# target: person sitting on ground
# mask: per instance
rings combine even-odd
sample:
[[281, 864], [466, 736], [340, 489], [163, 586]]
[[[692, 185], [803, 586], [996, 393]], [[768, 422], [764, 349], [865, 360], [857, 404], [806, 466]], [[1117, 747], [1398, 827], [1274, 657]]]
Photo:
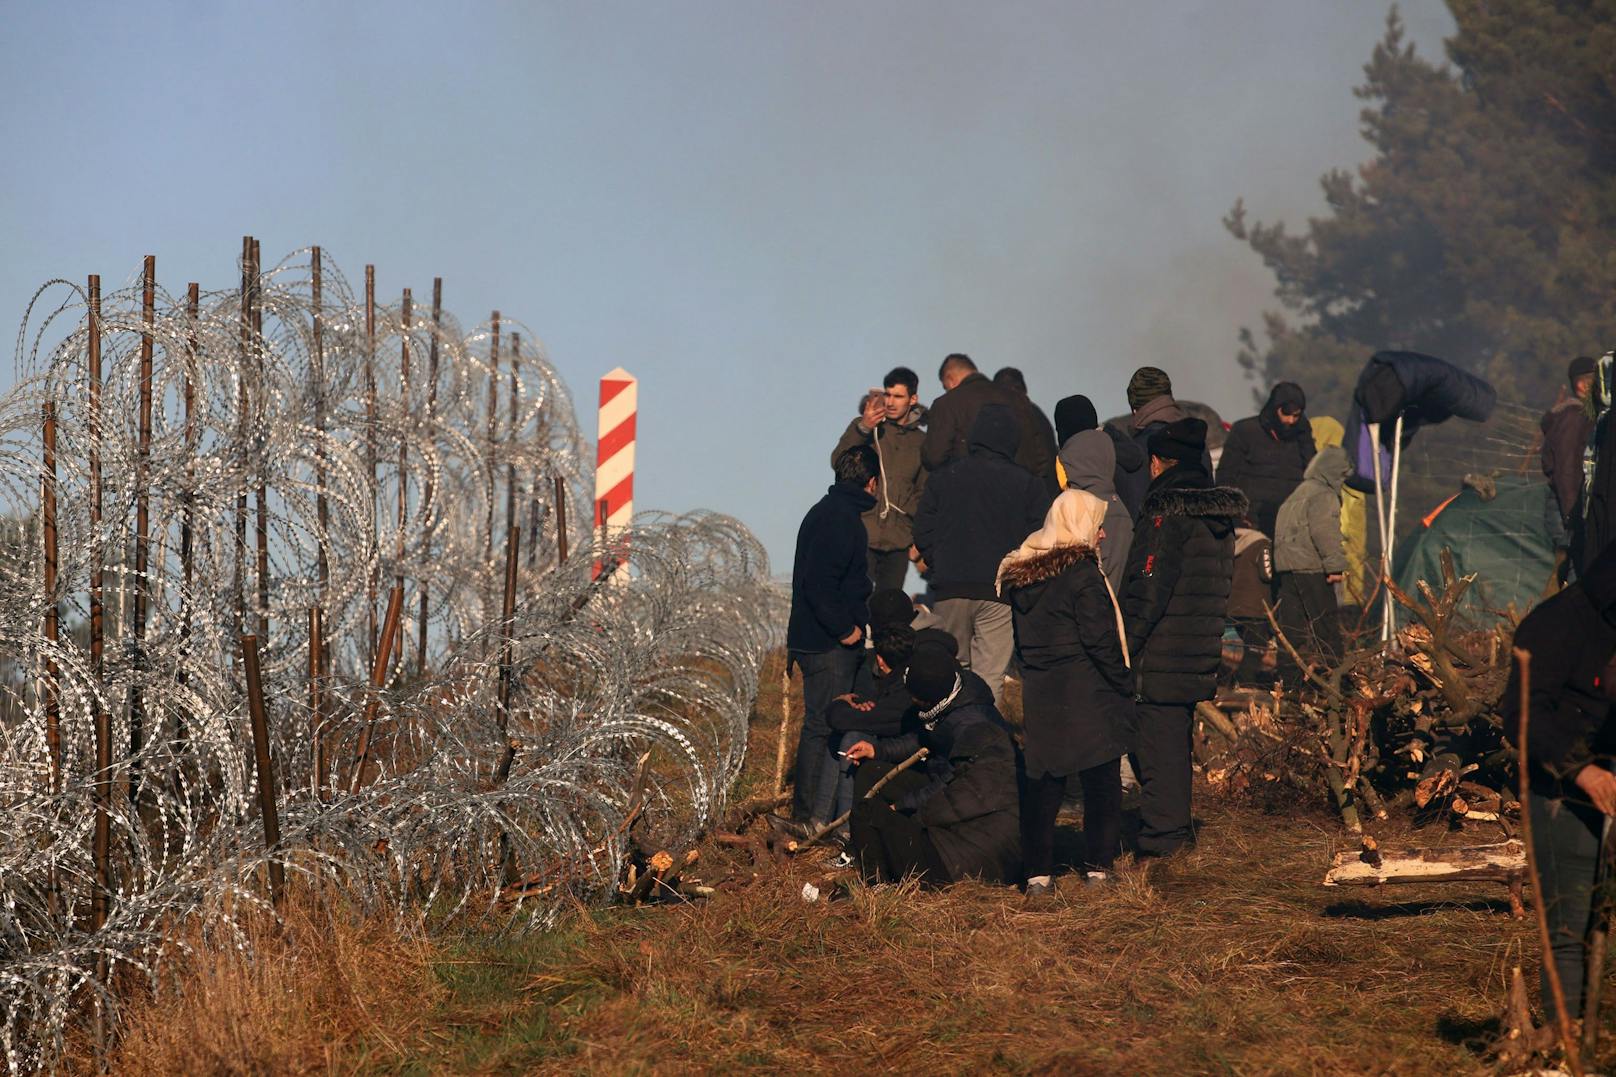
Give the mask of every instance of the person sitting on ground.
[[[1001, 562], [997, 582], [1013, 609], [1017, 659], [1021, 668], [1026, 788], [1021, 810], [1027, 897], [1039, 897], [1052, 891], [1055, 826], [1068, 782], [1074, 775], [1082, 785], [1086, 883], [1094, 886], [1107, 882], [1119, 845], [1122, 795], [1121, 764], [1133, 723], [1133, 688], [1122, 638], [1121, 611], [1099, 563], [1098, 549], [1108, 504], [1086, 490], [1070, 489], [1055, 500], [1042, 526]], [[1093, 432], [1107, 446], [1105, 435]]]
[[1013, 415], [1004, 405], [988, 404], [981, 408], [972, 431], [970, 455], [931, 474], [915, 518], [915, 556], [924, 562], [935, 600], [933, 609], [942, 626], [955, 635], [963, 663], [981, 675], [999, 699], [1013, 644], [1010, 610], [995, 591], [994, 580], [1000, 559], [1040, 525], [1051, 499], [1045, 484], [1013, 461], [1018, 434]]
[[832, 461], [853, 445], [868, 445], [878, 453], [879, 473], [875, 506], [863, 515], [868, 537], [869, 572], [875, 589], [902, 588], [909, 568], [907, 552], [912, 540], [912, 521], [927, 475], [920, 459], [928, 412], [918, 399], [918, 376], [909, 368], [898, 366], [886, 374], [881, 392], [870, 392], [861, 402], [861, 414], [851, 421], [833, 450]]
[[883, 634], [892, 628], [901, 627], [913, 629], [920, 614], [908, 594], [899, 589], [883, 588], [874, 591], [868, 602], [870, 632], [859, 670], [854, 679], [852, 694], [871, 699], [877, 692], [877, 684], [881, 675], [877, 670], [877, 658], [875, 651]]
[[[877, 742], [913, 731], [918, 723], [917, 712], [903, 679], [915, 646], [916, 634], [908, 625], [877, 626], [872, 623], [871, 629], [875, 644], [871, 652], [874, 677], [871, 690], [866, 693], [850, 693], [834, 700], [827, 711], [827, 724], [831, 731], [830, 744], [834, 754], [827, 757], [828, 772], [823, 779], [833, 791], [833, 803], [827, 814], [832, 819], [840, 818], [851, 810], [853, 799], [853, 776], [856, 769], [846, 762], [846, 750], [859, 741]], [[845, 841], [845, 832], [836, 836]]]
[[[1534, 608], [1515, 630], [1514, 646], [1529, 654], [1528, 712], [1520, 709], [1521, 665], [1514, 662], [1502, 701], [1506, 729], [1517, 745], [1526, 740], [1533, 856], [1541, 880], [1553, 965], [1559, 977], [1571, 1019], [1583, 1017], [1588, 936], [1594, 924], [1596, 885], [1602, 874], [1604, 834], [1616, 813], [1616, 775], [1610, 770], [1616, 755], [1616, 619], [1616, 547], [1609, 547], [1587, 567], [1581, 578]], [[1540, 998], [1551, 1025], [1556, 1021], [1556, 1005], [1545, 974]]]
[[[1019, 877], [1021, 854], [1019, 811], [1019, 755], [1008, 728], [990, 700], [972, 695], [959, 663], [938, 646], [916, 647], [904, 680], [918, 710], [919, 730], [875, 743], [863, 740], [848, 747], [848, 760], [859, 764], [851, 826], [851, 849], [867, 882], [893, 882], [916, 874], [924, 886], [941, 886], [970, 876], [987, 882], [1008, 883]], [[923, 746], [929, 754], [923, 763], [893, 777], [873, 796], [865, 797], [881, 779]]]
[[1235, 531], [1234, 552], [1234, 571], [1228, 608], [1228, 619], [1242, 643], [1242, 657], [1234, 673], [1235, 684], [1256, 685], [1266, 679], [1265, 660], [1272, 638], [1266, 607], [1272, 604], [1274, 573], [1271, 541], [1267, 535], [1253, 527], [1249, 519], [1244, 519]]
[[1316, 453], [1311, 425], [1305, 413], [1306, 399], [1301, 387], [1289, 381], [1276, 384], [1258, 415], [1236, 421], [1228, 432], [1217, 468], [1217, 484], [1242, 490], [1252, 507], [1249, 516], [1258, 530], [1273, 538], [1280, 507], [1303, 480], [1307, 466]]
[[[1344, 578], [1347, 563], [1340, 523], [1342, 489], [1353, 468], [1342, 448], [1328, 445], [1309, 463], [1305, 479], [1279, 510], [1274, 545], [1274, 563], [1278, 584], [1278, 619], [1287, 639], [1304, 658], [1332, 666], [1340, 659], [1342, 646], [1339, 607], [1334, 586]], [[1282, 646], [1279, 661], [1282, 669], [1294, 675], [1299, 673], [1287, 650]]]

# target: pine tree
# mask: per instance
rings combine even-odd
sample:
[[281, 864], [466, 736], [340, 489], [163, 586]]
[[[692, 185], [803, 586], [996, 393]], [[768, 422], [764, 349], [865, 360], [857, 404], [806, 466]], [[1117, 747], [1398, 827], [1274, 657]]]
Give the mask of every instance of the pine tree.
[[1354, 174], [1334, 169], [1321, 180], [1329, 212], [1295, 234], [1283, 224], [1249, 223], [1243, 202], [1237, 202], [1224, 223], [1235, 237], [1251, 245], [1275, 276], [1280, 310], [1264, 315], [1264, 340], [1243, 330], [1238, 360], [1262, 395], [1274, 380], [1301, 381], [1320, 410], [1343, 415], [1357, 374], [1370, 353], [1393, 347], [1441, 356], [1492, 381], [1503, 400], [1539, 408], [1553, 401], [1571, 356], [1600, 353], [1616, 344], [1616, 0], [1449, 0], [1458, 30], [1445, 44], [1449, 64], [1433, 64], [1407, 42], [1395, 7], [1364, 71], [1362, 130], [1375, 155]]

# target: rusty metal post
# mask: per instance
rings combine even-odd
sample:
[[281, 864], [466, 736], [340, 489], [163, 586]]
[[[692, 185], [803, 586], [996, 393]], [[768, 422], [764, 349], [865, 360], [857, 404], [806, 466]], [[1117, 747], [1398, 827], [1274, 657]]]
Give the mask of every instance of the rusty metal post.
[[491, 315], [492, 332], [487, 405], [487, 489], [488, 493], [487, 516], [485, 527], [485, 559], [491, 559], [496, 481], [498, 385], [500, 353], [500, 312], [496, 310]]
[[509, 378], [509, 428], [507, 432], [507, 476], [506, 518], [508, 526], [516, 526], [516, 514], [517, 487], [515, 463], [519, 416], [519, 399], [520, 333], [512, 332], [511, 337], [511, 358]]
[[[142, 300], [142, 334], [139, 357], [138, 437], [135, 480], [136, 492], [135, 574], [131, 629], [136, 669], [144, 668], [143, 649], [147, 611], [147, 577], [149, 566], [150, 511], [148, 491], [152, 417], [153, 343], [155, 311], [155, 256], [148, 255], [144, 258]], [[137, 676], [129, 688], [129, 728], [130, 772], [129, 795], [132, 803], [138, 803], [141, 782], [139, 756], [143, 747], [145, 718], [143, 688]]]
[[284, 867], [279, 858], [280, 836], [276, 798], [276, 790], [261, 675], [258, 637], [249, 634], [241, 637], [241, 643], [258, 786], [258, 798], [268, 860], [268, 873], [272, 900], [277, 908], [282, 907], [284, 895]]
[[325, 380], [323, 348], [323, 307], [322, 250], [316, 245], [311, 251], [311, 288], [312, 322], [311, 379], [315, 387], [314, 418], [316, 433], [316, 500], [318, 525], [320, 530], [317, 558], [317, 572], [320, 604], [326, 604], [329, 579], [329, 563], [326, 545], [329, 529], [329, 509], [326, 486], [325, 411]]
[[246, 587], [244, 562], [246, 546], [247, 494], [246, 490], [248, 409], [249, 401], [246, 375], [246, 361], [251, 344], [251, 313], [250, 280], [253, 241], [251, 236], [243, 236], [242, 244], [238, 334], [239, 368], [238, 397], [238, 450], [241, 455], [241, 485], [236, 498], [234, 525], [235, 544], [233, 561], [232, 584], [235, 600], [235, 628], [237, 636], [246, 632]]
[[380, 693], [386, 682], [392, 646], [399, 633], [403, 595], [402, 587], [396, 585], [391, 594], [381, 634], [380, 646], [373, 664], [370, 684], [350, 787], [350, 793], [356, 793], [362, 783], [364, 771], [368, 761], [374, 726], [380, 706]]
[[508, 713], [513, 682], [513, 641], [515, 600], [520, 550], [520, 528], [513, 523], [508, 528], [504, 588], [502, 610], [498, 697], [498, 724], [502, 733], [508, 728]]
[[[199, 318], [199, 283], [190, 282], [187, 291], [187, 310], [188, 328], [182, 389], [184, 419], [183, 438], [186, 456], [184, 489], [181, 495], [180, 550], [183, 584], [180, 615], [180, 635], [187, 648], [192, 629], [190, 593], [194, 578], [194, 505], [196, 484], [194, 463], [197, 451], [197, 430], [194, 416], [198, 349], [197, 326]], [[187, 675], [183, 665], [176, 675], [180, 684], [186, 683]]]
[[376, 442], [377, 392], [375, 373], [375, 268], [372, 263], [365, 266], [365, 333], [366, 347], [363, 367], [366, 406], [365, 455], [370, 495], [370, 523], [373, 555], [367, 581], [367, 624], [369, 648], [367, 654], [374, 662], [378, 645], [378, 626], [376, 618], [376, 604], [379, 587], [379, 558], [374, 555], [379, 541], [379, 518], [377, 510], [377, 446]]
[[[44, 636], [53, 649], [59, 641], [59, 610], [56, 592], [58, 581], [57, 471], [56, 452], [57, 432], [54, 402], [48, 401], [42, 405], [43, 431], [43, 459], [41, 501], [44, 589], [49, 601], [44, 622]], [[60, 690], [60, 672], [55, 658], [47, 659], [43, 702], [44, 706], [47, 745], [50, 758], [51, 791], [54, 796], [61, 791]]]
[[557, 543], [558, 567], [566, 562], [569, 556], [567, 529], [566, 491], [564, 480], [558, 474], [554, 479], [554, 495], [557, 530]]
[[326, 800], [327, 792], [328, 751], [323, 715], [324, 708], [323, 689], [323, 620], [321, 607], [315, 606], [309, 609], [308, 634], [308, 668], [312, 782], [316, 798]]
[[[256, 562], [259, 637], [267, 644], [270, 630], [269, 609], [268, 511], [266, 478], [267, 464], [260, 450], [255, 465], [258, 477], [255, 493], [256, 513]], [[252, 270], [251, 297], [252, 327], [255, 341], [262, 341], [263, 316], [261, 251], [259, 241], [255, 238], [252, 243]], [[261, 406], [265, 398], [264, 349], [258, 346], [255, 350], [255, 373]]]

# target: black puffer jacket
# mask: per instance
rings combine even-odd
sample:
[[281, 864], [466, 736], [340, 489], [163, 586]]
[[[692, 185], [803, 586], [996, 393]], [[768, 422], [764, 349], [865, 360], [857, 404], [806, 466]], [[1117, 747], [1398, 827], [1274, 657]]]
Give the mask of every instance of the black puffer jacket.
[[[1580, 579], [1535, 607], [1518, 626], [1513, 645], [1531, 653], [1528, 740], [1531, 786], [1539, 795], [1588, 799], [1573, 785], [1575, 776], [1587, 763], [1616, 759], [1616, 721], [1612, 721], [1613, 661], [1616, 657], [1616, 552], [1616, 548], [1596, 559]], [[1514, 663], [1503, 699], [1505, 726], [1518, 745], [1520, 736], [1519, 665]]]
[[1189, 704], [1213, 697], [1221, 656], [1221, 644], [1232, 581], [1235, 524], [1249, 511], [1245, 495], [1229, 487], [1213, 487], [1204, 469], [1182, 462], [1154, 480], [1144, 501], [1132, 543], [1122, 605], [1138, 698], [1153, 703]]
[[1012, 606], [1017, 658], [1023, 674], [1023, 701], [1026, 771], [1030, 777], [1070, 775], [1120, 757], [1129, 749], [1133, 724], [1132, 681], [1123, 653], [1116, 613], [1093, 547], [1082, 546], [1060, 547], [1009, 567], [1003, 581]]
[[898, 763], [923, 746], [929, 753], [924, 765], [928, 783], [898, 800], [897, 810], [914, 811], [916, 821], [927, 828], [927, 834], [952, 879], [971, 877], [1002, 883], [1019, 878], [1021, 857], [1019, 809], [1020, 759], [1009, 731], [990, 700], [965, 689], [951, 705], [916, 732], [876, 743], [876, 759]]
[[1305, 415], [1288, 427], [1277, 418], [1281, 407], [1298, 411], [1306, 405], [1300, 386], [1283, 381], [1275, 386], [1259, 415], [1237, 421], [1228, 433], [1215, 477], [1219, 485], [1233, 487], [1244, 493], [1250, 503], [1250, 517], [1260, 531], [1273, 538], [1279, 508], [1303, 480], [1307, 466], [1316, 452], [1311, 426]]
[[1010, 408], [991, 403], [981, 408], [972, 432], [970, 455], [933, 473], [925, 487], [915, 519], [914, 542], [928, 565], [928, 581], [936, 597], [999, 600], [994, 585], [1000, 560], [1040, 526], [1053, 497], [1045, 484], [1012, 460], [1018, 433]]
[[791, 604], [786, 644], [791, 651], [820, 654], [837, 648], [855, 627], [864, 627], [868, 617], [867, 601], [873, 589], [868, 575], [867, 534], [861, 516], [875, 503], [872, 496], [848, 483], [836, 483], [805, 516], [798, 532], [793, 567]]

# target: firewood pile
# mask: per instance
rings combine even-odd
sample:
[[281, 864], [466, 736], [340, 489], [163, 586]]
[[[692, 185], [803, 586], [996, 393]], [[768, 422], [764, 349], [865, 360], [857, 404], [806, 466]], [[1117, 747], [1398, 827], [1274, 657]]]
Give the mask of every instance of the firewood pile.
[[[1445, 817], [1451, 827], [1477, 829], [1477, 837], [1513, 839], [1517, 814], [1513, 750], [1506, 741], [1498, 707], [1509, 673], [1510, 642], [1519, 616], [1512, 610], [1494, 612], [1490, 624], [1476, 627], [1474, 615], [1461, 624], [1459, 606], [1475, 577], [1457, 575], [1451, 555], [1444, 550], [1440, 589], [1421, 582], [1415, 597], [1386, 582], [1406, 618], [1391, 647], [1383, 649], [1377, 637], [1353, 648], [1335, 668], [1308, 667], [1301, 684], [1276, 683], [1272, 689], [1230, 688], [1197, 709], [1196, 756], [1212, 786], [1233, 793], [1256, 792], [1267, 786], [1329, 795], [1349, 832], [1360, 833], [1366, 820], [1386, 818], [1392, 810], [1412, 810], [1428, 821]], [[1300, 659], [1275, 623], [1278, 646]]]

